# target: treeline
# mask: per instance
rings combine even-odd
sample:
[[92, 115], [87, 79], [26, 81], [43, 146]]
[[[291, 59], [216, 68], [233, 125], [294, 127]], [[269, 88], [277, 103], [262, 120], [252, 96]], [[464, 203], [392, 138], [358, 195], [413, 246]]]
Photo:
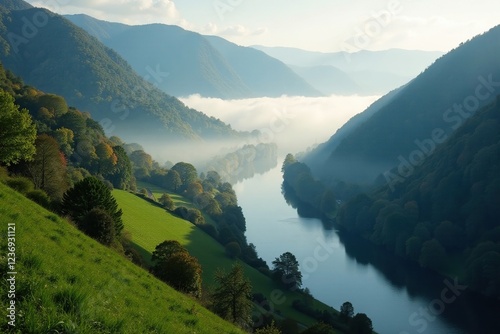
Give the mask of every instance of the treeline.
[[225, 154], [224, 156], [216, 157], [211, 160], [201, 169], [205, 171], [215, 171], [220, 175], [222, 179], [233, 184], [239, 181], [252, 177], [256, 174], [264, 173], [277, 165], [277, 145], [273, 143], [262, 143], [255, 145], [251, 144], [243, 146], [243, 147], [233, 152]]
[[[9, 173], [28, 178], [33, 182], [35, 189], [45, 192], [52, 205], [56, 207], [60, 202], [65, 191], [88, 176], [93, 175], [105, 182], [111, 187], [123, 189], [135, 189], [135, 181], [132, 174], [132, 166], [119, 138], [107, 138], [102, 127], [87, 114], [68, 106], [64, 98], [51, 94], [46, 94], [32, 87], [24, 85], [21, 80], [0, 66], [0, 88], [2, 104], [2, 146], [0, 150], [0, 163], [9, 167]], [[19, 148], [21, 142], [24, 149]]]
[[332, 190], [327, 188], [322, 182], [314, 178], [309, 167], [305, 164], [296, 160], [293, 155], [288, 154], [285, 159], [282, 169], [283, 175], [282, 192], [288, 204], [297, 209], [300, 215], [306, 217], [315, 217], [322, 218], [326, 221], [331, 221], [335, 216], [337, 211], [338, 203]]
[[[215, 170], [199, 174], [196, 168], [191, 164], [184, 162], [179, 162], [169, 168], [160, 166], [154, 162], [150, 155], [141, 150], [132, 152], [130, 156], [134, 167], [134, 174], [137, 180], [147, 182], [165, 189], [171, 192], [184, 196], [194, 204], [195, 208], [189, 208], [182, 206], [176, 207], [168, 194], [163, 194], [158, 200], [166, 209], [191, 222], [206, 232], [224, 246], [228, 255], [233, 258], [240, 258], [250, 265], [264, 272], [268, 270], [266, 262], [258, 256], [254, 244], [248, 244], [245, 234], [246, 228], [246, 222], [242, 209], [238, 204], [236, 195], [230, 183], [224, 182], [219, 174]], [[206, 223], [203, 213], [211, 218], [215, 225]], [[146, 191], [145, 195], [149, 197]]]
[[[449, 140], [437, 148], [429, 158], [402, 182], [386, 186], [371, 195], [361, 194], [350, 201], [339, 210], [337, 222], [346, 230], [360, 235], [404, 258], [417, 262], [422, 266], [443, 273], [457, 275], [473, 289], [491, 297], [500, 298], [500, 102], [500, 97], [496, 103], [479, 112], [465, 123]], [[454, 267], [458, 258], [463, 268]]]

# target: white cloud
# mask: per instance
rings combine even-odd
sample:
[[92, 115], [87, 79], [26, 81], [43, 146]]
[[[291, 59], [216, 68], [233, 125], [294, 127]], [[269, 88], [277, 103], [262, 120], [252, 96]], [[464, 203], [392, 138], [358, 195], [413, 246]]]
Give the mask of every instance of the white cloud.
[[302, 151], [313, 145], [324, 142], [341, 126], [354, 115], [361, 112], [378, 98], [377, 96], [360, 97], [356, 96], [304, 97], [292, 97], [284, 96], [277, 98], [260, 98], [233, 100], [224, 100], [216, 98], [204, 98], [197, 94], [181, 99], [185, 104], [232, 125], [237, 130], [248, 131], [259, 130], [262, 134], [261, 140], [276, 142], [282, 153]]
[[181, 16], [176, 7], [174, 2], [170, 0], [74, 0], [70, 1], [64, 0], [55, 1], [39, 0], [32, 0], [31, 4], [38, 7], [43, 7], [60, 14], [74, 14], [85, 13], [100, 19], [125, 23], [132, 24], [163, 23], [167, 24], [186, 25], [187, 23]]

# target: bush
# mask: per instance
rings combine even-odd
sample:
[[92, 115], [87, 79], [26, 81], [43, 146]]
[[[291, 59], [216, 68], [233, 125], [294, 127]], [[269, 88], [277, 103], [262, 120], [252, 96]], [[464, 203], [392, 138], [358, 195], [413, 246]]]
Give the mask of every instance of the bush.
[[240, 245], [236, 242], [229, 242], [225, 247], [226, 254], [230, 257], [230, 258], [235, 259], [241, 254], [241, 250]]
[[29, 192], [34, 190], [34, 186], [32, 181], [30, 179], [23, 177], [12, 177], [14, 178], [7, 179], [5, 182], [8, 186], [16, 191], [25, 195]]
[[213, 225], [209, 224], [205, 224], [203, 225], [199, 225], [199, 228], [213, 238], [217, 240], [218, 238], [218, 232], [216, 228]]
[[163, 206], [166, 209], [170, 211], [173, 211], [175, 208], [174, 202], [168, 194], [164, 193], [160, 198], [159, 201]]
[[89, 212], [96, 208], [99, 208], [105, 211], [112, 218], [114, 225], [114, 230], [116, 235], [120, 234], [123, 228], [123, 223], [121, 218], [122, 212], [108, 187], [104, 183], [93, 177], [88, 177], [76, 184], [64, 194], [61, 206], [63, 214], [70, 216], [75, 223], [81, 228], [88, 229], [82, 225], [86, 225], [82, 222], [89, 217], [85, 217], [89, 214]]
[[81, 230], [88, 235], [103, 244], [108, 246], [112, 244], [116, 233], [115, 231], [113, 218], [109, 214], [108, 212], [100, 208], [94, 208], [85, 215], [82, 220], [78, 225]]
[[37, 189], [39, 190], [33, 190], [28, 192], [26, 195], [27, 198], [44, 207], [45, 208], [49, 209], [51, 206], [50, 199], [46, 193], [42, 190]]

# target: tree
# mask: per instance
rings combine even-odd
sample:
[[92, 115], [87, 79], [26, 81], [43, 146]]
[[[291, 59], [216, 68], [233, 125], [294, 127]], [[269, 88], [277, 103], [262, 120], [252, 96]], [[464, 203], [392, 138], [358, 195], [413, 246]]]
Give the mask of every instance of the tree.
[[112, 147], [108, 143], [101, 142], [96, 146], [97, 164], [97, 168], [96, 172], [99, 174], [104, 175], [111, 173], [118, 160]]
[[283, 333], [275, 326], [274, 320], [271, 324], [266, 326], [262, 328], [257, 329], [255, 332], [255, 334], [279, 334]]
[[186, 190], [189, 185], [194, 182], [198, 179], [198, 175], [195, 167], [191, 164], [183, 162], [179, 162], [172, 167], [171, 170], [178, 172], [181, 182], [182, 182], [181, 187], [182, 190]]
[[113, 149], [115, 155], [117, 159], [116, 163], [110, 173], [106, 176], [112, 183], [115, 188], [127, 190], [132, 185], [132, 168], [130, 160], [123, 147], [119, 146], [114, 146]]
[[45, 134], [42, 134], [35, 140], [36, 152], [32, 161], [27, 164], [28, 172], [34, 184], [36, 189], [40, 189], [44, 191], [53, 199], [60, 199], [66, 190], [67, 189], [66, 168], [66, 161], [62, 152], [60, 152], [58, 143], [55, 139]]
[[165, 185], [167, 189], [172, 191], [177, 192], [182, 184], [182, 182], [179, 174], [177, 171], [170, 169], [167, 173], [165, 177]]
[[226, 243], [225, 249], [226, 253], [230, 258], [235, 259], [241, 254], [241, 249], [240, 245], [236, 242], [235, 243], [234, 241], [227, 244]]
[[357, 313], [352, 319], [350, 323], [350, 329], [349, 333], [352, 334], [371, 334], [373, 330], [372, 322], [371, 320], [366, 314], [362, 313]]
[[299, 288], [302, 284], [302, 275], [299, 269], [299, 264], [297, 260], [293, 254], [289, 252], [285, 252], [277, 258], [272, 262], [274, 266], [272, 271], [274, 276], [276, 280], [280, 281], [284, 286], [291, 290], [295, 290]]
[[36, 138], [36, 129], [31, 117], [26, 109], [19, 110], [19, 106], [14, 104], [14, 99], [11, 95], [0, 89], [0, 163], [6, 165], [15, 164], [22, 160], [30, 160], [35, 153], [35, 147], [34, 143]]
[[140, 168], [144, 168], [148, 171], [151, 171], [153, 167], [153, 160], [151, 156], [142, 150], [138, 150], [133, 152], [130, 154], [130, 160], [133, 164], [136, 169]]
[[243, 327], [246, 327], [250, 324], [251, 320], [250, 316], [253, 305], [251, 301], [252, 291], [252, 287], [250, 282], [244, 275], [242, 266], [239, 264], [235, 264], [229, 273], [226, 273], [222, 270], [217, 270], [215, 277], [215, 281], [218, 285], [215, 290], [212, 297], [213, 301], [213, 307], [215, 312], [222, 317], [231, 321]]
[[194, 199], [194, 198], [202, 193], [203, 193], [203, 188], [200, 182], [192, 182], [192, 183], [188, 185], [186, 192], [186, 197], [188, 197], [190, 199]]
[[354, 314], [354, 310], [353, 305], [349, 302], [344, 302], [341, 307], [340, 310], [340, 318], [343, 322], [347, 322], [352, 318]]
[[61, 149], [66, 156], [66, 157], [70, 157], [73, 153], [73, 149], [72, 146], [74, 143], [74, 134], [72, 130], [62, 127], [54, 131], [54, 137], [57, 141]]
[[114, 239], [116, 234], [113, 220], [111, 216], [104, 210], [100, 208], [95, 208], [90, 211], [82, 218], [81, 229], [84, 233], [95, 239], [101, 243], [105, 245], [111, 245]]
[[201, 267], [197, 259], [190, 255], [188, 251], [178, 242], [174, 240], [167, 240], [156, 246], [155, 250], [152, 255], [152, 261], [155, 263], [152, 269], [153, 274], [173, 287], [180, 291], [194, 295], [196, 297], [200, 297], [202, 290]]
[[429, 268], [435, 270], [440, 270], [446, 261], [446, 252], [444, 248], [436, 239], [432, 239], [423, 243], [419, 260], [420, 265], [425, 268]]
[[163, 206], [166, 209], [171, 211], [174, 210], [175, 206], [173, 201], [170, 196], [166, 193], [165, 193], [160, 197], [159, 201]]
[[93, 208], [100, 208], [108, 213], [112, 219], [114, 223], [115, 234], [118, 236], [123, 229], [123, 223], [121, 218], [122, 212], [108, 187], [101, 181], [93, 177], [87, 177], [84, 179], [76, 183], [74, 187], [70, 189], [64, 194], [62, 204], [62, 213], [70, 216], [83, 231], [87, 228], [82, 226], [84, 223], [84, 218]]

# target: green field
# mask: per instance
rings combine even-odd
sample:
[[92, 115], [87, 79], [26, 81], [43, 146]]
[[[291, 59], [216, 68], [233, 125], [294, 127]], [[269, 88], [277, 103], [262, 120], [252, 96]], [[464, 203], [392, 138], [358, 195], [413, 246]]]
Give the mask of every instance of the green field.
[[[113, 194], [123, 211], [123, 220], [125, 227], [132, 235], [132, 240], [136, 245], [141, 253], [148, 258], [157, 245], [165, 240], [177, 240], [187, 248], [191, 254], [197, 258], [202, 266], [204, 286], [209, 288], [213, 283], [213, 276], [217, 268], [224, 268], [228, 271], [235, 262], [226, 256], [224, 247], [191, 223], [176, 217], [159, 207], [133, 194], [119, 190], [114, 190]], [[302, 294], [282, 290], [275, 282], [255, 269], [243, 263], [245, 273], [252, 283], [254, 292], [259, 292], [264, 294], [268, 300], [273, 301], [274, 309], [280, 311], [283, 316], [292, 318], [305, 325], [310, 325], [316, 322], [311, 318], [293, 309], [291, 305], [294, 299], [303, 299]], [[325, 309], [331, 308], [315, 300], [315, 308]]]
[[[176, 291], [119, 255], [115, 251], [105, 247], [82, 233], [66, 221], [35, 204], [0, 182], [0, 250], [2, 283], [0, 285], [2, 317], [0, 333], [154, 333], [244, 333], [231, 324], [219, 318], [190, 298]], [[8, 296], [7, 272], [12, 270], [7, 267], [7, 225], [15, 222], [16, 244], [16, 328], [11, 328], [7, 323], [6, 310], [9, 303]], [[131, 224], [130, 208], [126, 208], [127, 227], [157, 224], [158, 213], [154, 210], [149, 210], [148, 203], [130, 194], [117, 192], [118, 196], [134, 206], [146, 205], [146, 209], [138, 213], [136, 224]], [[181, 226], [182, 221], [177, 221], [179, 228], [170, 230], [176, 235], [185, 235], [184, 242], [190, 242], [190, 237]], [[146, 240], [136, 233], [136, 240]]]

